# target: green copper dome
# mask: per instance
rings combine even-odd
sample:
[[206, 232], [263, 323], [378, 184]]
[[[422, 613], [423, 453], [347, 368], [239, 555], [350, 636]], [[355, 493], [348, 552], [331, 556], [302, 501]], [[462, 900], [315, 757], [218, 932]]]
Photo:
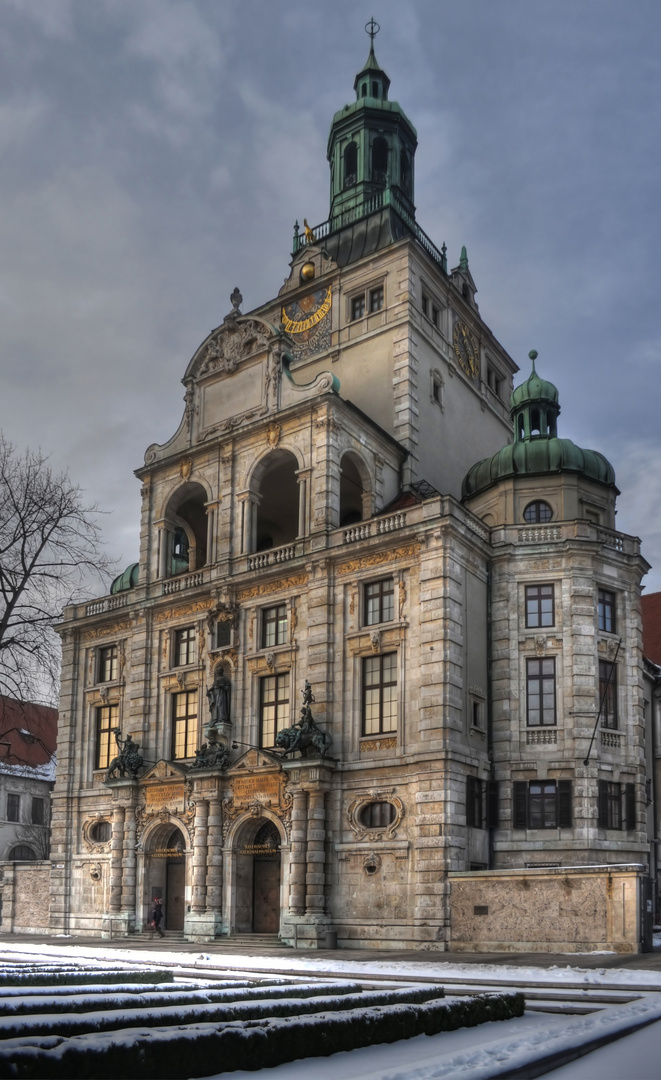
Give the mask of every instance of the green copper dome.
[[113, 581], [110, 588], [110, 594], [114, 595], [118, 593], [132, 589], [138, 584], [139, 574], [139, 563], [132, 563], [117, 577]]
[[557, 387], [537, 374], [534, 363], [537, 354], [534, 350], [529, 354], [532, 361], [532, 372], [526, 381], [514, 389], [510, 401], [510, 412], [514, 429], [514, 442], [472, 466], [463, 481], [463, 498], [475, 495], [502, 479], [518, 475], [539, 475], [562, 472], [580, 473], [592, 480], [612, 487], [615, 483], [615, 473], [609, 461], [599, 452], [580, 448], [569, 439], [557, 438], [557, 418], [560, 412]]

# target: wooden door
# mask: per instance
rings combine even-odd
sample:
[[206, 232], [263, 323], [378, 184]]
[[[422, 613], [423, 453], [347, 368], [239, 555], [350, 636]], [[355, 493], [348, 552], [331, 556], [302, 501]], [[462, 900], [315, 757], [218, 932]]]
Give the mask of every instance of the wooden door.
[[279, 929], [280, 911], [280, 858], [271, 858], [255, 857], [253, 861], [253, 933], [277, 933]]
[[185, 862], [167, 863], [166, 893], [164, 906], [165, 912], [165, 928], [171, 930], [183, 930], [184, 926], [185, 900]]

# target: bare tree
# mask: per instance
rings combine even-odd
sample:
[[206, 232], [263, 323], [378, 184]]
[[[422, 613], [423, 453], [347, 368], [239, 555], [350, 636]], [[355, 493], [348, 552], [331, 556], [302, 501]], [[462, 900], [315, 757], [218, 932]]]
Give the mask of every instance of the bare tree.
[[55, 474], [42, 453], [28, 450], [22, 455], [0, 434], [0, 692], [16, 699], [56, 703], [59, 683], [60, 655], [59, 639], [53, 628], [65, 606], [84, 599], [94, 578], [104, 580], [111, 571], [108, 559], [100, 550], [100, 530], [95, 518], [97, 507], [84, 505], [82, 490], [73, 484], [67, 473]]

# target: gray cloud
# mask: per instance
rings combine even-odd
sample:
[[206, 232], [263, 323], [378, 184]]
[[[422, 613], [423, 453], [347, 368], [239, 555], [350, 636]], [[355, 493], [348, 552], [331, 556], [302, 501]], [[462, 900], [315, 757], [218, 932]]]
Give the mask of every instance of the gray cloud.
[[[3, 361], [2, 426], [16, 443], [43, 446], [111, 513], [103, 522], [110, 550], [127, 563], [137, 556], [139, 487], [132, 475], [149, 443], [169, 438], [182, 416], [182, 374], [198, 343], [226, 314], [230, 290], [239, 283], [248, 308], [275, 295], [287, 271], [294, 218], [322, 221], [328, 213], [327, 133], [333, 112], [352, 99], [353, 77], [368, 52], [362, 25], [371, 13], [346, 0], [329, 5], [298, 0], [97, 0], [8, 0], [0, 9], [0, 339]], [[392, 90], [419, 130], [416, 191], [419, 222], [438, 244], [446, 239], [452, 264], [466, 243], [485, 320], [520, 364], [535, 346], [543, 370], [560, 388], [562, 433], [606, 453], [619, 473], [621, 528], [642, 535], [649, 562], [661, 564], [661, 513], [654, 480], [661, 458], [656, 382], [659, 352], [656, 261], [661, 242], [658, 200], [661, 27], [656, 0], [519, 0], [444, 2], [379, 0], [373, 10], [382, 27], [376, 51], [392, 80]], [[655, 571], [647, 587], [661, 587]]]

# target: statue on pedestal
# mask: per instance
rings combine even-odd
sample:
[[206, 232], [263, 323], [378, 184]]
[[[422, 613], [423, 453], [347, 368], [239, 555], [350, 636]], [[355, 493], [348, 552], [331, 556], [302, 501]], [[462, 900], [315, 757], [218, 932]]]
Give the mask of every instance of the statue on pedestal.
[[133, 741], [131, 734], [122, 742], [121, 736], [121, 729], [115, 728], [113, 730], [119, 753], [111, 760], [105, 780], [115, 779], [117, 772], [122, 779], [128, 774], [131, 779], [136, 779], [139, 770], [143, 764], [143, 758], [139, 753], [140, 744]]
[[311, 704], [315, 701], [310, 682], [306, 679], [302, 692], [303, 700], [300, 720], [292, 727], [281, 730], [276, 736], [275, 745], [281, 750], [283, 757], [298, 750], [304, 758], [318, 755], [325, 758], [332, 741], [331, 735], [318, 727], [312, 715]]

